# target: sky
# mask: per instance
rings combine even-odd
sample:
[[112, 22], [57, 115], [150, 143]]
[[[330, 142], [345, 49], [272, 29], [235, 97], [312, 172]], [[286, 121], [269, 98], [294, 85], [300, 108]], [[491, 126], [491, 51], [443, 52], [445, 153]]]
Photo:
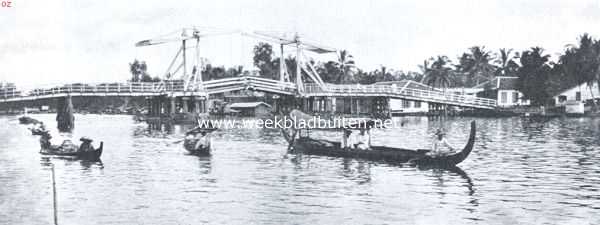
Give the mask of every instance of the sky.
[[[579, 36], [585, 32], [600, 38], [600, 1], [512, 0], [403, 1], [399, 0], [339, 1], [223, 0], [217, 1], [191, 0], [173, 1], [155, 0], [133, 1], [111, 0], [94, 1], [90, 0], [12, 0], [12, 8], [0, 8], [0, 81], [14, 82], [18, 85], [37, 85], [58, 83], [124, 81], [130, 77], [128, 64], [135, 59], [147, 61], [150, 75], [162, 76], [178, 48], [178, 43], [141, 47], [133, 46], [137, 41], [156, 37], [190, 26], [230, 29], [256, 30], [288, 34], [299, 33], [302, 37], [324, 45], [347, 50], [353, 55], [358, 67], [369, 70], [384, 66], [395, 70], [416, 71], [423, 60], [435, 55], [448, 55], [453, 61], [471, 46], [482, 45], [493, 52], [502, 47], [521, 51], [538, 45], [555, 57], [569, 44], [575, 44]], [[252, 66], [252, 48], [259, 40], [230, 35], [204, 38], [200, 43], [201, 55], [214, 65], [244, 65], [247, 70]], [[323, 60], [336, 60], [334, 54], [317, 57]]]

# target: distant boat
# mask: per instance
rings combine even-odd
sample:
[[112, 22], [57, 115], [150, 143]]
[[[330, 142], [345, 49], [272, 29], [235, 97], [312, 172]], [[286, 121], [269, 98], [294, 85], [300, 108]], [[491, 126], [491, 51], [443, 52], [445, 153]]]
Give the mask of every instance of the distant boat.
[[[198, 148], [195, 147], [197, 143], [200, 139], [198, 138], [185, 138], [184, 141], [183, 145], [186, 150], [191, 154], [198, 155], [210, 155], [211, 153], [211, 146], [209, 141], [209, 146], [201, 146]], [[186, 136], [192, 134], [196, 134], [200, 132], [206, 132], [208, 137], [209, 138], [210, 138], [209, 134], [217, 129], [213, 125], [209, 123], [208, 127], [198, 126], [194, 128], [193, 128], [186, 132]], [[203, 124], [199, 122], [198, 120], [198, 124]]]
[[38, 120], [28, 116], [25, 115], [18, 118], [20, 124], [33, 124], [40, 123], [42, 122]]
[[196, 144], [199, 139], [186, 139], [183, 144], [185, 149], [191, 154], [198, 155], [209, 155], [211, 154], [211, 150], [210, 145], [205, 147], [204, 146], [197, 149], [195, 147]]

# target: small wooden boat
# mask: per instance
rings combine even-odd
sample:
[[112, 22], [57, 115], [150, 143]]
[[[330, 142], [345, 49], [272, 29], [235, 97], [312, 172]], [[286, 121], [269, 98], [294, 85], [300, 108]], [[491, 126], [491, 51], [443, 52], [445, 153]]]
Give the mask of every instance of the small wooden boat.
[[411, 162], [420, 165], [428, 165], [444, 167], [449, 167], [454, 166], [465, 160], [473, 149], [475, 140], [476, 126], [474, 121], [472, 121], [470, 134], [466, 146], [459, 152], [444, 156], [438, 156], [434, 157], [426, 154], [431, 150], [423, 149], [417, 149], [417, 150], [397, 148], [382, 146], [371, 146], [370, 150], [351, 149], [345, 148], [340, 148], [340, 142], [335, 142], [323, 140], [313, 139], [309, 137], [300, 137], [294, 140], [295, 134], [289, 135], [286, 131], [282, 130], [282, 132], [290, 144], [290, 153], [299, 153], [315, 155], [350, 158], [356, 158], [394, 163], [404, 163]]
[[33, 124], [40, 123], [42, 122], [34, 118], [27, 116], [23, 116], [18, 118], [20, 124]]
[[58, 146], [53, 145], [52, 147], [40, 150], [40, 154], [45, 155], [64, 156], [68, 156], [75, 157], [78, 159], [86, 160], [91, 161], [95, 161], [100, 160], [101, 154], [102, 156], [103, 146], [103, 142], [100, 142], [100, 146], [96, 149], [90, 149], [86, 151], [69, 151]]
[[91, 144], [92, 140], [88, 138], [81, 138], [82, 144], [78, 146], [72, 143], [67, 142], [60, 145], [52, 145], [50, 142], [46, 131], [40, 139], [40, 143], [41, 147], [40, 154], [44, 155], [65, 156], [74, 157], [78, 159], [92, 161], [99, 161], [103, 151], [103, 142], [100, 142], [100, 146], [97, 148], [95, 150]]
[[199, 155], [210, 155], [210, 146], [205, 146], [207, 147], [202, 146], [197, 149], [195, 147], [196, 144], [199, 139], [188, 139], [184, 140], [184, 147], [190, 154]]
[[30, 128], [31, 134], [34, 135], [41, 135], [46, 131], [42, 129], [37, 129], [33, 128], [35, 129]]
[[[210, 155], [211, 148], [210, 144], [210, 142], [208, 146], [201, 146], [198, 148], [195, 147], [200, 138], [185, 138], [183, 143], [184, 147], [190, 154], [199, 155]], [[196, 135], [197, 133], [204, 132], [208, 135], [217, 129], [211, 124], [209, 124], [208, 127], [202, 126], [198, 126], [193, 128], [186, 132], [186, 136], [191, 135]], [[198, 124], [203, 124], [199, 122], [198, 122]], [[210, 136], [206, 137], [210, 139]]]

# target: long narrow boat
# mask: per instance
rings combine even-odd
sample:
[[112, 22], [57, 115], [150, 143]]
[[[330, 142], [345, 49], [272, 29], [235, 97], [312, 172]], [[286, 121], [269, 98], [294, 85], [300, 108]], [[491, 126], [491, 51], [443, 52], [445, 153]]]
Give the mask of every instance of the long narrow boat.
[[27, 116], [23, 116], [18, 118], [20, 124], [33, 124], [40, 123], [42, 122], [34, 118]]
[[103, 151], [103, 142], [100, 142], [100, 146], [97, 148], [95, 150], [91, 144], [92, 140], [88, 138], [84, 137], [81, 138], [82, 144], [78, 146], [70, 142], [64, 143], [61, 145], [53, 145], [50, 141], [51, 137], [48, 131], [42, 131], [40, 137], [40, 154], [45, 155], [63, 156], [74, 157], [77, 159], [92, 161], [99, 161]]
[[335, 142], [323, 140], [313, 139], [309, 137], [300, 137], [294, 140], [295, 133], [290, 136], [286, 131], [282, 130], [284, 137], [288, 140], [291, 153], [298, 153], [336, 157], [355, 158], [379, 161], [383, 161], [393, 163], [401, 163], [412, 162], [421, 165], [430, 165], [444, 167], [454, 166], [460, 163], [466, 159], [472, 150], [475, 142], [476, 126], [474, 121], [472, 121], [470, 134], [466, 145], [461, 151], [450, 155], [433, 157], [426, 154], [431, 150], [421, 149], [416, 150], [381, 146], [371, 146], [371, 150], [362, 150], [356, 149], [340, 148], [340, 142]]
[[100, 142], [100, 145], [96, 150], [91, 147], [89, 149], [81, 151], [65, 150], [61, 146], [53, 145], [45, 147], [40, 150], [40, 154], [44, 155], [65, 156], [74, 157], [78, 159], [92, 161], [99, 161], [103, 151], [103, 142]]

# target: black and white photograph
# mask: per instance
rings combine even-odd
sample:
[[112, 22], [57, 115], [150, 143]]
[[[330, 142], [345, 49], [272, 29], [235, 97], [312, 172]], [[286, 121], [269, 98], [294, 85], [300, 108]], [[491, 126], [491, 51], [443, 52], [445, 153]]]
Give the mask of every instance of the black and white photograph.
[[59, 225], [332, 224], [411, 224], [586, 225], [600, 224], [600, 0], [464, 0], [450, 1], [428, 0], [289, 0], [220, 0], [131, 0], [0, 0], [0, 225]]

